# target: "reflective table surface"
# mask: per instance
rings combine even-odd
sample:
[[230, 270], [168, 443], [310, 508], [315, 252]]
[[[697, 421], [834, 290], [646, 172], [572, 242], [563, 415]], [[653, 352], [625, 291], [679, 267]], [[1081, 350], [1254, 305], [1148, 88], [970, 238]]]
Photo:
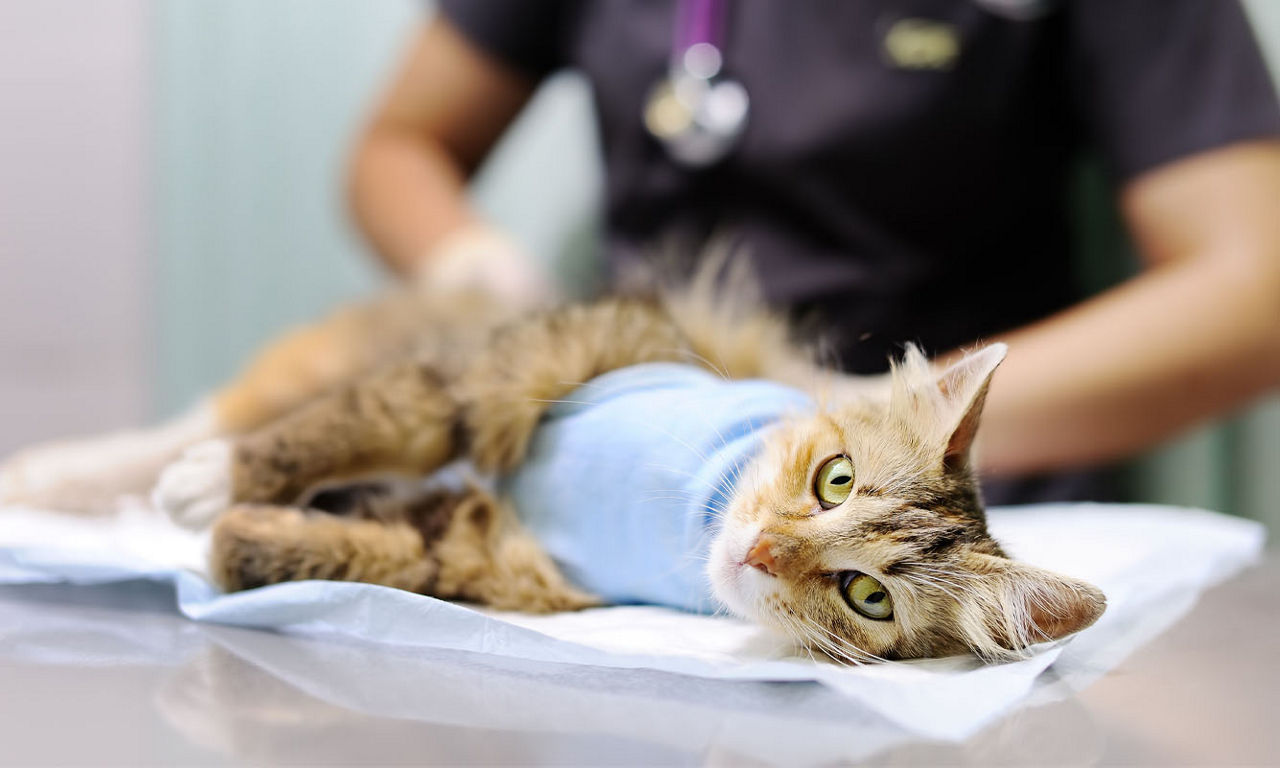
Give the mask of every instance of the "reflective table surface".
[[447, 651], [405, 653], [375, 646], [192, 623], [174, 613], [170, 591], [142, 582], [111, 587], [0, 586], [0, 765], [474, 764], [679, 765], [831, 764], [855, 760], [894, 765], [1280, 764], [1280, 556], [1272, 552], [1260, 566], [1205, 594], [1188, 616], [1075, 697], [1036, 707], [1023, 707], [963, 743], [923, 743], [817, 684], [713, 681], [642, 670], [614, 670], [603, 689], [600, 675], [583, 676], [570, 668]]

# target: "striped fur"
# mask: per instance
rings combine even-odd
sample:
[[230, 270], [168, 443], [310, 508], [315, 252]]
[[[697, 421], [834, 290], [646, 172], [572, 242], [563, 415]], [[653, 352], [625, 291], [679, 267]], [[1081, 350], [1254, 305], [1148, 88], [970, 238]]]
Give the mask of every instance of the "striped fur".
[[[1105, 600], [1096, 587], [1010, 560], [989, 533], [969, 456], [987, 386], [1004, 350], [997, 347], [977, 352], [942, 374], [935, 373], [918, 350], [912, 349], [894, 370], [889, 394], [830, 405], [816, 414], [796, 418], [775, 433], [765, 451], [743, 473], [708, 568], [719, 597], [734, 610], [792, 634], [817, 651], [847, 662], [934, 656], [971, 652], [989, 660], [1020, 656], [1034, 643], [1055, 639], [1088, 626], [1101, 614]], [[854, 570], [877, 578], [894, 600], [893, 621], [869, 620], [852, 611], [840, 595], [837, 576]], [[855, 470], [851, 498], [837, 507], [823, 511], [813, 491], [817, 468], [837, 454], [849, 457]], [[745, 566], [747, 548], [764, 536], [771, 542], [771, 576]]]
[[[544, 409], [589, 378], [626, 365], [657, 360], [697, 362], [729, 378], [768, 377], [810, 390], [822, 405], [816, 413], [799, 415], [771, 434], [765, 449], [739, 478], [708, 568], [718, 595], [731, 610], [790, 634], [816, 652], [846, 663], [973, 652], [988, 660], [1020, 655], [1034, 642], [1061, 637], [1091, 624], [1103, 610], [1104, 597], [1092, 586], [1010, 560], [988, 533], [970, 455], [987, 388], [1004, 349], [992, 346], [939, 373], [913, 348], [885, 379], [849, 379], [814, 365], [811, 349], [795, 344], [785, 321], [750, 299], [743, 274], [730, 269], [727, 277], [704, 271], [678, 289], [643, 299], [608, 299], [532, 315], [477, 336], [499, 313], [436, 313], [413, 360], [378, 366], [363, 358], [355, 368], [374, 370], [352, 382], [325, 384], [330, 394], [297, 402], [297, 392], [255, 405], [252, 379], [232, 388], [219, 402], [236, 402], [240, 421], [268, 410], [285, 414], [234, 441], [233, 506], [215, 527], [214, 570], [229, 589], [300, 578], [363, 580], [506, 608], [559, 611], [595, 603], [569, 585], [506, 508], [475, 490], [448, 503], [410, 498], [384, 501], [345, 517], [291, 508], [314, 487], [382, 471], [427, 475], [446, 462], [463, 457], [485, 470], [500, 471], [517, 465]], [[852, 611], [840, 597], [839, 575], [852, 570], [875, 576], [894, 598], [893, 620], [870, 621]], [[812, 489], [817, 468], [837, 454], [851, 459], [856, 480], [848, 502], [822, 511]], [[772, 544], [773, 576], [746, 566], [748, 549], [764, 534]]]

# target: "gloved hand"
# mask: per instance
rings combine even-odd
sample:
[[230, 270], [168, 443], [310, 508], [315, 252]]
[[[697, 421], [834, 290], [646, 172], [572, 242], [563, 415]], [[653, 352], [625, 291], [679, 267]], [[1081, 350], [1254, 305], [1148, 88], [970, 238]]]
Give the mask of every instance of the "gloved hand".
[[465, 292], [480, 292], [488, 294], [515, 309], [529, 309], [551, 303], [556, 297], [552, 281], [545, 268], [509, 237], [486, 225], [471, 225], [455, 231], [444, 237], [423, 259], [412, 277], [412, 281], [419, 290], [429, 294], [447, 294]]

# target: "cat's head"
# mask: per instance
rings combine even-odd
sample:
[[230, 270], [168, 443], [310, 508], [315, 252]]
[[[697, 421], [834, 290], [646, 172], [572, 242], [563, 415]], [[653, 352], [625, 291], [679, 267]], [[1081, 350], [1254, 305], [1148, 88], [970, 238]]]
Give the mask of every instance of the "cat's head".
[[733, 612], [785, 632], [814, 650], [845, 662], [942, 656], [970, 652], [987, 659], [1017, 657], [1034, 643], [1060, 638], [1091, 625], [1103, 612], [1106, 598], [1092, 585], [1009, 559], [989, 534], [970, 462], [970, 452], [991, 375], [1006, 353], [1003, 345], [994, 345], [968, 356], [939, 375], [914, 348], [894, 369], [886, 394], [819, 409], [815, 415], [791, 420], [771, 432], [762, 451], [743, 472], [712, 549], [708, 570], [717, 597]]

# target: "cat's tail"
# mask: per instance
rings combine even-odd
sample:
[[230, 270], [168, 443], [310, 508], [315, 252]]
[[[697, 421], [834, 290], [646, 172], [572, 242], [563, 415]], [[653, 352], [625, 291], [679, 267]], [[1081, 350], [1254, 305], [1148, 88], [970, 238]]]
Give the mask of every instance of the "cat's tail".
[[758, 275], [748, 254], [719, 239], [702, 250], [691, 273], [677, 275], [655, 263], [637, 269], [624, 280], [629, 285], [640, 285], [662, 305], [686, 337], [698, 362], [728, 378], [735, 379], [764, 377], [782, 380], [811, 375], [816, 366], [818, 344], [802, 342], [796, 329], [786, 315], [767, 305]]

